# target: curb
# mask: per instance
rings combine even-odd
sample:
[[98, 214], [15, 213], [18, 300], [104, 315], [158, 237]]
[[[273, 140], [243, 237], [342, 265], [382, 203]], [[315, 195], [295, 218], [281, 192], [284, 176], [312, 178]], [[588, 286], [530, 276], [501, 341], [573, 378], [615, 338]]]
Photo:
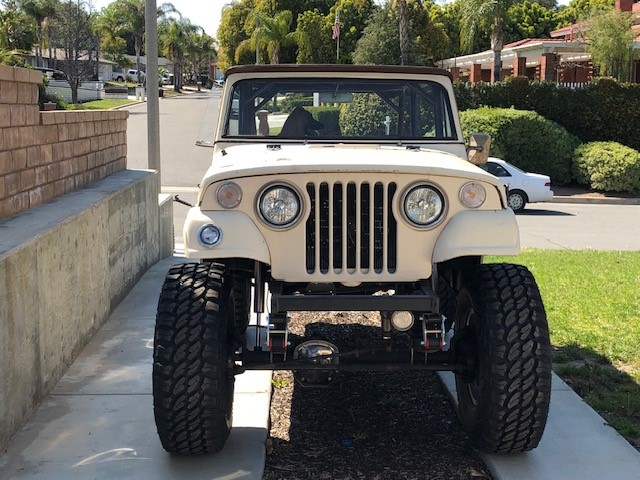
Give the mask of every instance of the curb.
[[554, 196], [551, 202], [552, 203], [587, 204], [625, 205], [640, 205], [640, 198], [605, 197], [591, 197], [569, 196]]

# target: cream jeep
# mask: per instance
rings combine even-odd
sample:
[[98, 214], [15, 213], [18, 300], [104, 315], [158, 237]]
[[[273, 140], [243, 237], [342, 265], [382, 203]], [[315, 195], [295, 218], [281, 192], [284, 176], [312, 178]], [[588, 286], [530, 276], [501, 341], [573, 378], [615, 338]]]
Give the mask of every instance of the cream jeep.
[[[473, 164], [487, 162], [489, 137], [473, 134], [469, 150], [465, 149], [449, 73], [430, 68], [329, 65], [238, 66], [227, 71], [221, 103], [213, 161], [200, 186], [197, 206], [190, 209], [184, 230], [186, 256], [196, 261], [171, 268], [159, 299], [154, 351], [153, 390], [156, 425], [164, 448], [170, 452], [193, 454], [220, 451], [231, 429], [234, 375], [250, 369], [292, 369], [309, 383], [323, 383], [337, 370], [356, 370], [444, 370], [455, 372], [460, 418], [478, 449], [488, 452], [521, 452], [536, 448], [545, 427], [550, 397], [550, 344], [544, 308], [535, 280], [526, 268], [511, 264], [483, 264], [484, 255], [516, 255], [519, 251], [519, 232], [500, 180]], [[380, 342], [376, 349], [341, 351], [326, 340], [292, 338], [287, 330], [288, 311], [380, 311]], [[247, 330], [250, 318], [258, 325]]]

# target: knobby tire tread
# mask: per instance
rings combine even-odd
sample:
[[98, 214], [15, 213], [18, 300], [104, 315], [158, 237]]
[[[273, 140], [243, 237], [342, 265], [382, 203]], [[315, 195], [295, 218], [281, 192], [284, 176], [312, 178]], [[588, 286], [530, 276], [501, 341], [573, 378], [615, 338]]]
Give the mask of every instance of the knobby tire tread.
[[172, 267], [166, 277], [159, 299], [154, 340], [153, 388], [154, 412], [158, 433], [165, 450], [171, 453], [188, 454], [202, 454], [216, 452], [222, 449], [230, 431], [234, 378], [228, 374], [227, 359], [227, 306], [230, 290], [223, 265], [208, 263], [187, 263]]
[[551, 351], [547, 321], [543, 303], [535, 279], [525, 266], [507, 264], [488, 264], [478, 266], [471, 278], [470, 292], [477, 309], [480, 364], [484, 366], [488, 381], [488, 387], [479, 409], [478, 417], [471, 430], [472, 440], [478, 449], [491, 453], [516, 453], [532, 450], [537, 446], [543, 434], [548, 414], [551, 390]]

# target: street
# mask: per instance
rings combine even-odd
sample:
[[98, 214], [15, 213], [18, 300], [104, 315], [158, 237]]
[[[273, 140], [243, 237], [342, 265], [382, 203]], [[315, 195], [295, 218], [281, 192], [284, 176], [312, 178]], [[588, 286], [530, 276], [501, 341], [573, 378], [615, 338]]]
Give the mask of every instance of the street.
[[[524, 211], [516, 216], [520, 228], [521, 248], [623, 250], [640, 251], [640, 205], [607, 205], [542, 203], [528, 205]], [[160, 107], [162, 181], [164, 193], [179, 194], [181, 198], [191, 203], [196, 202], [197, 186], [211, 162], [212, 149], [195, 146], [196, 141], [211, 142], [218, 112], [220, 89], [170, 98], [161, 98]], [[128, 169], [147, 169], [146, 114], [146, 104], [140, 104], [129, 108], [130, 114], [128, 125]], [[175, 203], [174, 208], [174, 219], [177, 247], [182, 243], [182, 228], [188, 207]]]

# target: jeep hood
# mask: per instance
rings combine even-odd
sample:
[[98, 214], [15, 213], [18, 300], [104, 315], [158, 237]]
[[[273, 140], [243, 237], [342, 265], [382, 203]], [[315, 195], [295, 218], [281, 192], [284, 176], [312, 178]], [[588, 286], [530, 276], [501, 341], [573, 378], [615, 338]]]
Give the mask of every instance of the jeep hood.
[[433, 176], [444, 176], [464, 178], [486, 182], [501, 187], [500, 181], [492, 175], [454, 154], [426, 148], [409, 148], [398, 146], [354, 145], [269, 145], [261, 144], [233, 146], [215, 154], [201, 186], [203, 190], [212, 183], [237, 178], [280, 174], [336, 172], [369, 172], [402, 173]]

